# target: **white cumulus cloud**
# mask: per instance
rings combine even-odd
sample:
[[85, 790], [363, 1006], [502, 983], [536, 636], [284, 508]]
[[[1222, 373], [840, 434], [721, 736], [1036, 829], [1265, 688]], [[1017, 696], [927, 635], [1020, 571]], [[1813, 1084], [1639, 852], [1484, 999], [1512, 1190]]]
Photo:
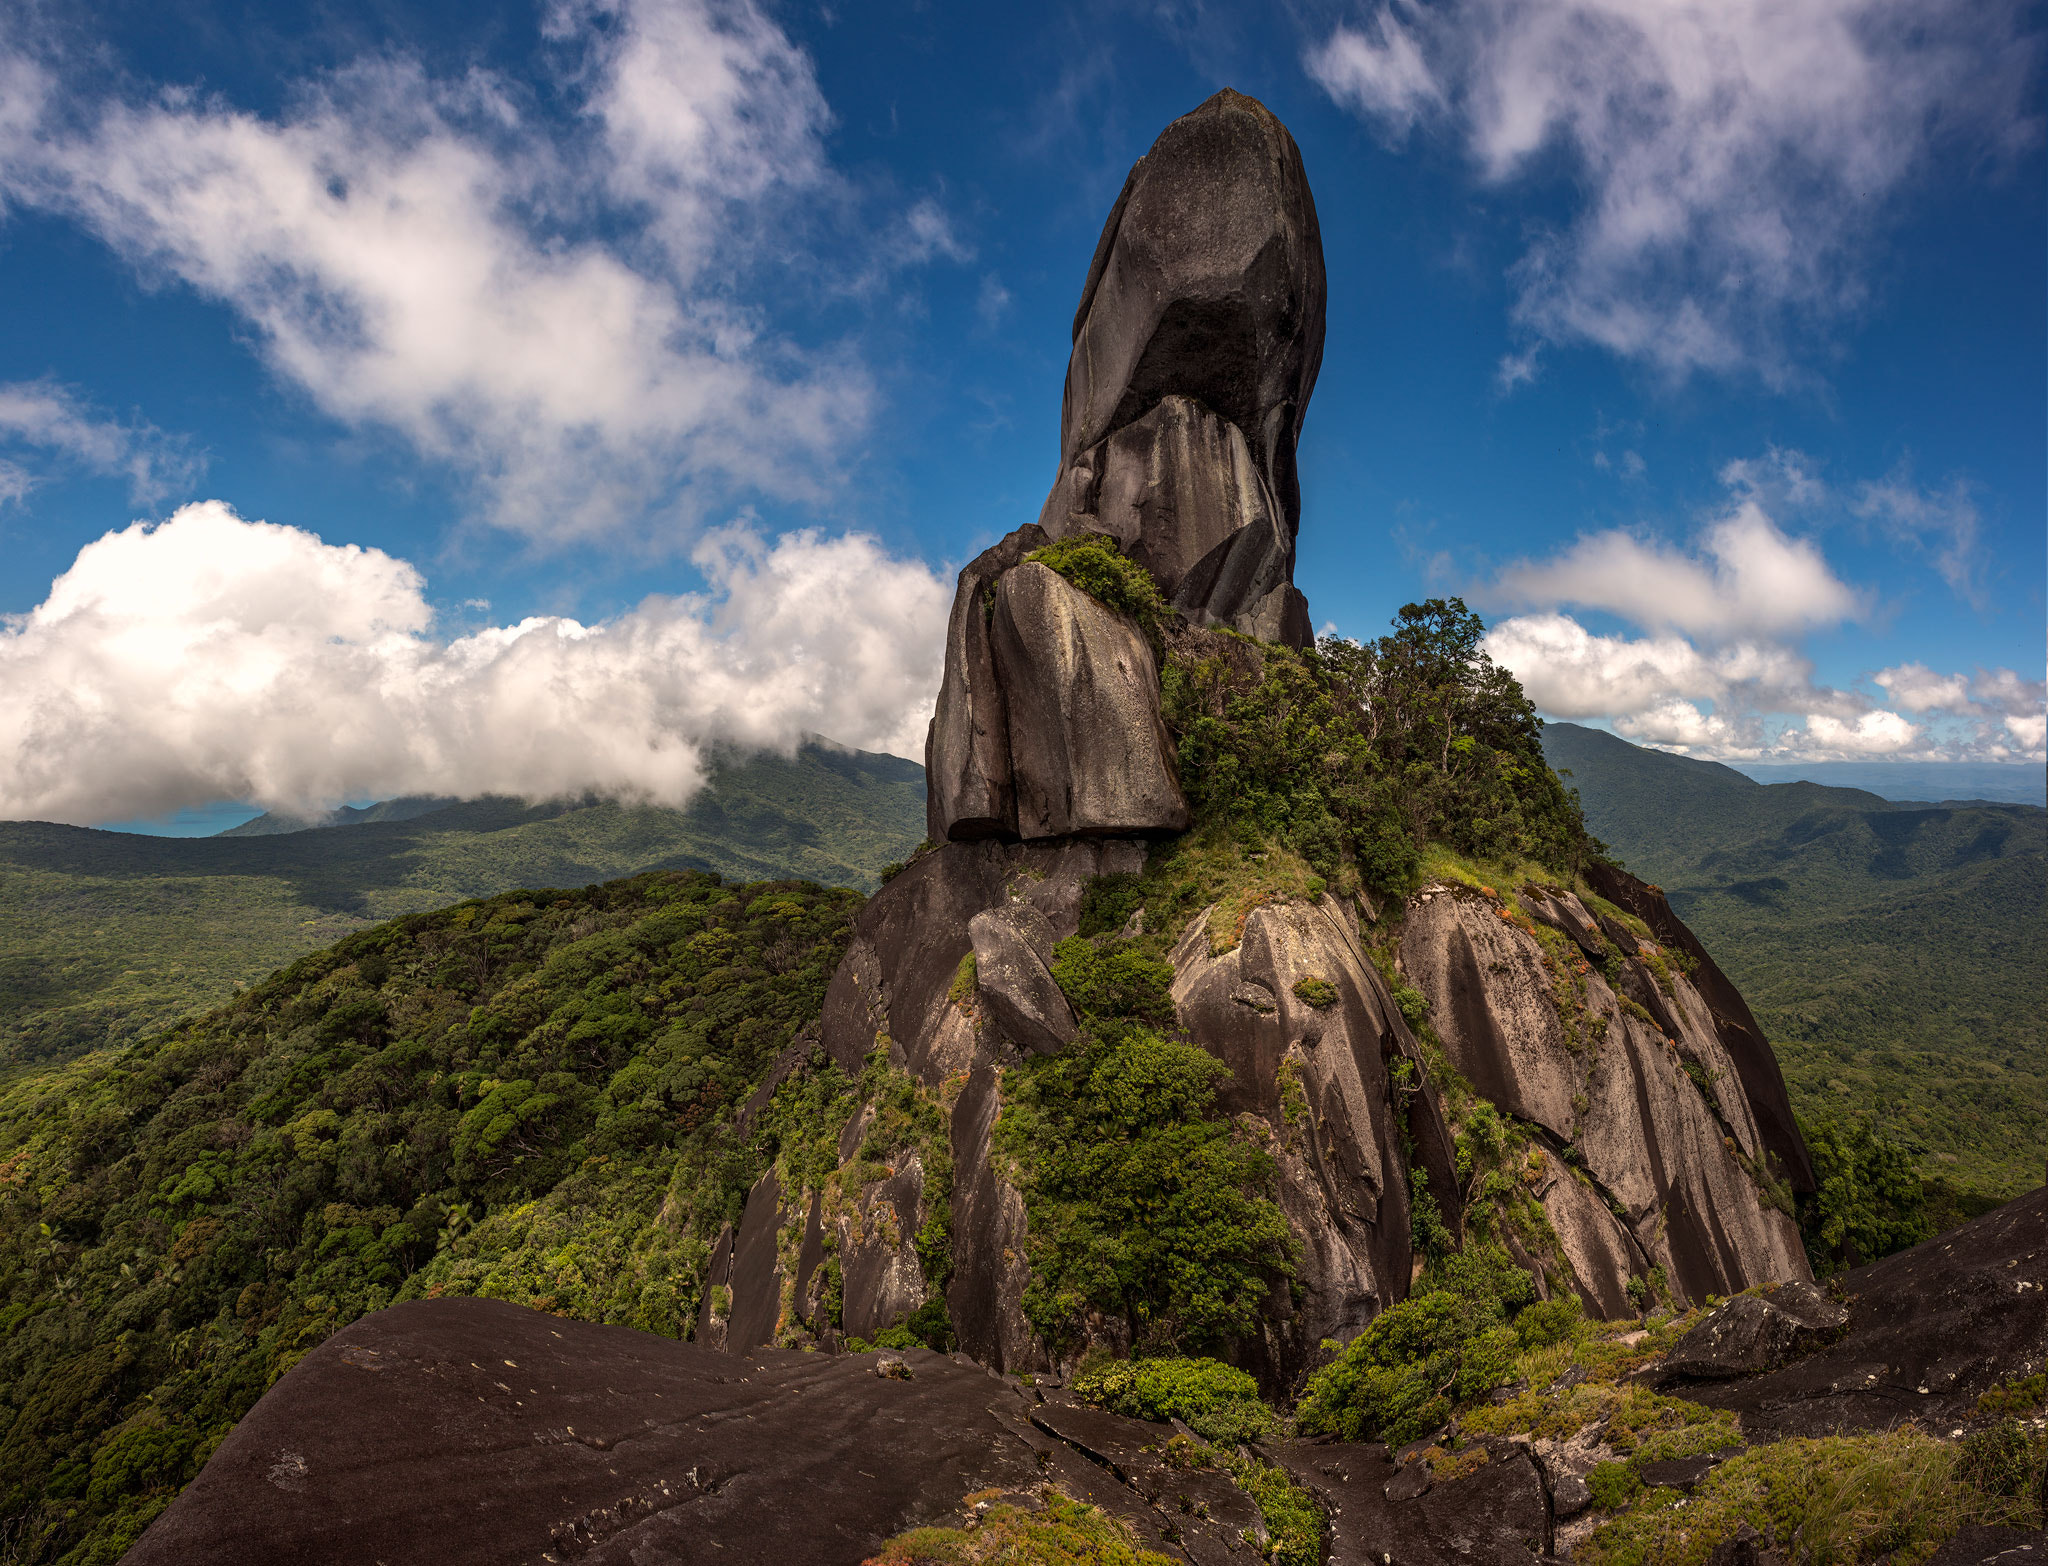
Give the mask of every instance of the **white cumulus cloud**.
[[1773, 379], [1788, 373], [1790, 340], [1855, 310], [1866, 296], [1869, 243], [1901, 191], [1953, 146], [1966, 166], [2029, 144], [2040, 128], [2030, 91], [2036, 48], [2016, 0], [1720, 0], [1707, 6], [1659, 0], [1383, 0], [1361, 25], [1339, 25], [1305, 62], [1312, 78], [1396, 139], [1425, 123], [1460, 144], [1483, 179], [1500, 187], [1523, 177], [1553, 182], [1562, 153], [1584, 196], [1562, 224], [1541, 228], [1512, 273], [1526, 347], [1502, 361], [1503, 386], [1531, 378], [1541, 344], [1592, 343], [1680, 378], [1698, 370], [1757, 369]]
[[1915, 749], [1923, 730], [1896, 713], [1876, 709], [1848, 722], [1826, 714], [1813, 714], [1806, 716], [1804, 744], [1797, 733], [1789, 732], [1780, 738], [1781, 747], [1799, 752], [1803, 759], [1851, 759], [1898, 755]]
[[[871, 380], [845, 350], [799, 347], [768, 325], [768, 300], [815, 290], [803, 241], [848, 200], [826, 165], [822, 137], [831, 119], [808, 58], [753, 0], [575, 0], [548, 14], [558, 102], [483, 69], [439, 77], [404, 55], [374, 57], [290, 87], [282, 111], [260, 115], [187, 89], [125, 100], [73, 92], [58, 68], [21, 52], [0, 55], [0, 203], [40, 208], [77, 221], [151, 280], [174, 280], [234, 309], [274, 371], [343, 423], [389, 431], [470, 478], [488, 520], [557, 542], [628, 523], [660, 531], [736, 491], [804, 501], [829, 487], [872, 409]], [[928, 199], [901, 220], [930, 256], [963, 253], [942, 209]]]
[[[1837, 576], [1816, 539], [1788, 535], [1772, 513], [1843, 508], [1800, 453], [1773, 449], [1758, 458], [1727, 462], [1719, 474], [1730, 494], [1690, 547], [1618, 530], [1583, 536], [1546, 560], [1517, 562], [1473, 590], [1481, 600], [1528, 610], [1496, 621], [1482, 644], [1492, 658], [1515, 674], [1539, 710], [1554, 719], [1601, 720], [1639, 742], [1722, 760], [1814, 760], [1867, 758], [2008, 760], [2035, 756], [2048, 686], [2003, 669], [1947, 673], [1910, 661], [1868, 676], [1881, 697], [1818, 682], [1801, 643], [1806, 634], [1870, 614], [1873, 601]], [[1595, 631], [1566, 609], [1611, 613], [1646, 634]], [[1914, 507], [1927, 497], [1897, 479], [1888, 504]]]
[[1916, 662], [1885, 669], [1872, 676], [1873, 682], [1882, 688], [1893, 703], [1906, 711], [1918, 714], [1936, 710], [1965, 711], [1971, 707], [1968, 678], [1959, 674], [1942, 675]]
[[1816, 542], [1786, 535], [1754, 499], [1742, 497], [1728, 514], [1707, 529], [1697, 549], [1689, 551], [1616, 530], [1585, 536], [1548, 561], [1518, 563], [1501, 572], [1490, 592], [1495, 599], [1522, 604], [1571, 604], [1616, 613], [1638, 625], [1720, 637], [1750, 634], [1781, 635], [1854, 618], [1865, 609], [1863, 596], [1836, 577]]
[[772, 543], [739, 526], [708, 532], [694, 554], [709, 593], [654, 599], [600, 625], [544, 616], [446, 639], [437, 636], [421, 573], [404, 560], [274, 523], [245, 520], [217, 500], [186, 506], [161, 524], [138, 523], [88, 544], [35, 610], [0, 622], [0, 817], [90, 822], [148, 816], [227, 797], [303, 814], [345, 800], [407, 793], [510, 794], [536, 799], [592, 792], [677, 806], [697, 789], [711, 748], [788, 748], [815, 731], [853, 745], [921, 757], [951, 588], [922, 563], [893, 558], [869, 537], [790, 533]]

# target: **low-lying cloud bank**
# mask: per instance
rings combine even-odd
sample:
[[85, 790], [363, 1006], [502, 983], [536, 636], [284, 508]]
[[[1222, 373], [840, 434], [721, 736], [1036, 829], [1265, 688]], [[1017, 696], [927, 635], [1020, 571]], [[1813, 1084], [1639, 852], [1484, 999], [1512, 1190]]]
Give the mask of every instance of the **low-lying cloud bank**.
[[[1869, 673], [1869, 691], [1820, 684], [1797, 638], [1870, 617], [1877, 600], [1838, 577], [1815, 536], [1795, 536], [1780, 525], [1780, 515], [1820, 515], [1844, 505], [1797, 452], [1772, 451], [1761, 459], [1729, 463], [1719, 475], [1728, 492], [1689, 548], [1615, 529], [1584, 535], [1548, 559], [1514, 563], [1472, 591], [1488, 607], [1528, 611], [1497, 620], [1485, 640], [1488, 653], [1515, 673], [1540, 711], [1562, 719], [1603, 719], [1631, 740], [1713, 759], [1806, 761], [1863, 759], [2034, 761], [2048, 760], [2048, 684], [2005, 669], [1942, 672], [1911, 662]], [[1929, 495], [1896, 474], [1883, 486], [1889, 515], [1904, 529], [1903, 543], [1950, 560], [1943, 573], [1959, 596], [1969, 601], [1981, 564], [1974, 546], [1974, 516], [1952, 492]], [[1596, 632], [1569, 610], [1612, 615], [1646, 634]], [[1845, 499], [1850, 515], [1867, 516], [1867, 483]]]
[[411, 793], [508, 794], [537, 799], [588, 792], [681, 806], [702, 783], [707, 753], [718, 746], [788, 749], [814, 731], [860, 747], [919, 757], [937, 679], [951, 586], [922, 562], [891, 557], [873, 537], [797, 532], [769, 541], [740, 525], [710, 532], [692, 556], [710, 592], [648, 601], [596, 626], [549, 616], [442, 638], [419, 570], [376, 549], [328, 544], [305, 530], [238, 517], [226, 503], [208, 500], [88, 544], [38, 608], [0, 623], [0, 818], [88, 823], [148, 816], [227, 797], [303, 814], [346, 800]]

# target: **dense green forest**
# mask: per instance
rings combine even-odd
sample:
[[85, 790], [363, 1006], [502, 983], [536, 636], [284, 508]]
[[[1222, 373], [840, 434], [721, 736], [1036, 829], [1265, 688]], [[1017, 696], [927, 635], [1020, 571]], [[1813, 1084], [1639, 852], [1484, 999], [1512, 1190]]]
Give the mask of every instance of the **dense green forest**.
[[336, 1327], [396, 1300], [453, 1287], [680, 1337], [693, 1322], [708, 1233], [737, 1214], [785, 1123], [770, 1112], [737, 1140], [731, 1113], [818, 1010], [860, 895], [791, 881], [731, 887], [706, 874], [657, 873], [578, 892], [515, 893], [384, 924], [301, 961], [203, 1019], [13, 1084], [0, 1093], [0, 1539], [19, 1559], [112, 1562], [269, 1383]]
[[2048, 988], [2048, 810], [2025, 805], [1898, 803], [1856, 790], [1803, 783], [1760, 785], [1729, 768], [1633, 746], [1611, 735], [1567, 723], [1544, 729], [1545, 754], [1580, 792], [1589, 826], [1633, 872], [1659, 885], [1743, 993], [1774, 1042], [1801, 1117], [1870, 1123], [1913, 1153], [1923, 1173], [1985, 1196], [2010, 1197], [2040, 1184], [2048, 1143], [2048, 1023], [2040, 1000]]
[[298, 957], [379, 920], [523, 886], [580, 886], [655, 869], [702, 869], [743, 880], [794, 877], [871, 890], [885, 864], [901, 860], [924, 835], [923, 769], [900, 759], [812, 743], [790, 758], [763, 754], [717, 767], [708, 787], [683, 811], [590, 801], [528, 805], [498, 798], [451, 804], [402, 820], [371, 810], [357, 824], [275, 835], [267, 818], [212, 839], [167, 839], [37, 823], [0, 823], [0, 1068], [63, 1059], [141, 1034], [213, 1005]]

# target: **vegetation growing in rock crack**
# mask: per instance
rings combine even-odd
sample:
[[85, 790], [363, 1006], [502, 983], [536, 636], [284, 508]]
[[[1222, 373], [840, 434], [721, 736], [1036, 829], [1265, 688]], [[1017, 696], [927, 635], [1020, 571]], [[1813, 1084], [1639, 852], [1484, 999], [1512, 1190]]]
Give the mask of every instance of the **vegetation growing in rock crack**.
[[1009, 1069], [995, 1142], [1026, 1200], [1033, 1277], [1022, 1302], [1033, 1329], [1058, 1350], [1078, 1341], [1091, 1311], [1121, 1321], [1133, 1343], [1185, 1351], [1222, 1346], [1251, 1330], [1269, 1288], [1291, 1276], [1293, 1237], [1270, 1193], [1274, 1168], [1268, 1153], [1244, 1139], [1215, 1103], [1217, 1081], [1228, 1069], [1204, 1049], [1164, 1033], [1172, 1023], [1171, 968], [1129, 942], [1073, 937], [1056, 947], [1053, 974], [1084, 1024], [1082, 1034], [1062, 1053]]
[[1027, 559], [1047, 566], [1108, 607], [1132, 618], [1158, 652], [1165, 627], [1174, 614], [1149, 571], [1126, 556], [1115, 539], [1097, 532], [1083, 532], [1055, 542], [1030, 554]]

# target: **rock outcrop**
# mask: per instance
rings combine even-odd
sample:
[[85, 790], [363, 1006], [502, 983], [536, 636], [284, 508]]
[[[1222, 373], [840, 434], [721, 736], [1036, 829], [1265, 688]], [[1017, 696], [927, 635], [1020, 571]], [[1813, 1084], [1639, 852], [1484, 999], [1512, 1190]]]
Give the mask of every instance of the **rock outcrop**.
[[[1529, 889], [1511, 904], [1466, 887], [1426, 887], [1411, 900], [1401, 944], [1402, 966], [1430, 1001], [1433, 1024], [1453, 1063], [1479, 1094], [1532, 1127], [1554, 1154], [1536, 1188], [1592, 1312], [1612, 1318], [1629, 1309], [1621, 1284], [1660, 1267], [1675, 1297], [1688, 1301], [1806, 1275], [1803, 1247], [1791, 1216], [1762, 1202], [1756, 1175], [1770, 1157], [1757, 1111], [1710, 1007], [1680, 963], [1612, 918], [1605, 930], [1570, 891]], [[1537, 917], [1572, 943], [1550, 950], [1533, 930]], [[1612, 886], [1634, 879], [1612, 873]]]
[[[736, 1354], [482, 1300], [448, 1299], [395, 1306], [346, 1327], [313, 1350], [261, 1400], [125, 1558], [133, 1566], [226, 1566], [254, 1560], [493, 1566], [515, 1560], [621, 1563], [857, 1561], [906, 1528], [960, 1522], [978, 1501], [1025, 1501], [1050, 1484], [1125, 1521], [1140, 1546], [1203, 1565], [1259, 1560], [1257, 1505], [1218, 1471], [1169, 1468], [1159, 1455], [1173, 1428], [1120, 1417], [992, 1375], [960, 1354], [833, 1355], [769, 1349]], [[1984, 1390], [2048, 1367], [2048, 1191], [2037, 1191], [1944, 1236], [1838, 1279], [1846, 1323], [1778, 1336], [1770, 1368], [1700, 1381], [1678, 1375], [1685, 1339], [1661, 1370], [1682, 1395], [1739, 1410], [1750, 1441], [1918, 1424], [1939, 1433], [1984, 1422], [1974, 1406]], [[1371, 1443], [1274, 1441], [1261, 1450], [1323, 1504], [1331, 1563], [1393, 1560], [1417, 1566], [1536, 1566], [1590, 1515], [1585, 1483], [1526, 1443], [1486, 1442], [1485, 1462], [1438, 1479], [1424, 1460]], [[2012, 1562], [2042, 1537], [2035, 1529], [1965, 1528], [1934, 1560]], [[1646, 1464], [1646, 1479], [1688, 1487], [1713, 1458]], [[1804, 1321], [1839, 1308], [1797, 1291], [1784, 1302]], [[1752, 1530], [1745, 1560], [1776, 1559], [1769, 1541]], [[1733, 1319], [1747, 1295], [1706, 1321]]]
[[1130, 538], [1134, 553], [1174, 595], [1236, 534], [1265, 564], [1213, 570], [1182, 602], [1209, 623], [1270, 622], [1267, 639], [1306, 640], [1308, 619], [1290, 579], [1301, 501], [1294, 453], [1324, 348], [1325, 277], [1318, 218], [1297, 147], [1281, 122], [1256, 101], [1226, 89], [1169, 127], [1132, 171], [1104, 227], [1077, 311], [1063, 409], [1060, 471], [1039, 522], [1052, 537], [1090, 528]]
[[[1668, 1374], [1769, 1422], [1781, 1390], [1875, 1412], [1958, 1399], [2046, 1354], [2040, 1202], [1979, 1221], [1968, 1240], [1852, 1274], [1848, 1321], [1812, 1288], [1783, 1190], [1813, 1183], [1776, 1063], [1746, 1006], [1655, 890], [1605, 865], [1566, 885], [1430, 886], [1385, 908], [1245, 852], [1226, 891], [1191, 877], [1143, 909], [1129, 900], [1188, 863], [1147, 857], [1192, 823], [1161, 704], [1158, 646], [1206, 645], [1214, 668], [1262, 655], [1218, 628], [1300, 647], [1310, 634], [1292, 570], [1300, 506], [1294, 450], [1322, 354], [1324, 273], [1314, 207], [1293, 140], [1262, 105], [1225, 91], [1170, 127], [1132, 173], [1098, 244], [1074, 327], [1057, 478], [1043, 513], [962, 570], [928, 748], [930, 843], [861, 909], [818, 1016], [737, 1111], [729, 1146], [743, 1149], [782, 1084], [887, 1084], [764, 1173], [711, 1247], [692, 1345], [465, 1299], [399, 1305], [337, 1332], [271, 1390], [133, 1552], [132, 1561], [344, 1560], [855, 1561], [905, 1527], [958, 1520], [963, 1505], [1055, 1486], [1126, 1519], [1143, 1545], [1201, 1564], [1259, 1558], [1260, 1508], [1221, 1472], [1167, 1461], [1168, 1428], [1120, 1418], [998, 1373], [1061, 1371], [1080, 1343], [1048, 1343], [1031, 1326], [1033, 1175], [1003, 1123], [1007, 1073], [1053, 1081], [1070, 1050], [1119, 1048], [1077, 972], [1116, 966], [1144, 996], [1144, 1048], [1194, 1082], [1215, 1071], [1217, 1113], [1176, 1149], [1257, 1144], [1255, 1170], [1290, 1233], [1292, 1265], [1273, 1265], [1229, 1354], [1283, 1393], [1414, 1287], [1424, 1262], [1484, 1216], [1544, 1297], [1574, 1289], [1597, 1317], [1633, 1315], [1653, 1288], [1679, 1303], [1785, 1284], [1730, 1304], [1675, 1357]], [[1324, 1499], [1335, 1560], [1523, 1564], [1558, 1548], [1558, 1523], [1591, 1507], [1584, 1477], [1504, 1440], [1443, 1465], [1373, 1445], [1272, 1443], [1264, 1454]], [[840, 1352], [941, 1309], [962, 1354]], [[1089, 573], [1147, 570], [1177, 622]], [[1137, 1313], [1084, 1318], [1079, 1337], [1128, 1349]], [[1147, 1116], [1159, 1077], [1120, 1085], [1124, 1130]], [[1079, 533], [1107, 534], [1126, 558], [1067, 544]]]
[[1302, 647], [1312, 639], [1305, 601], [1291, 580], [1301, 504], [1294, 453], [1322, 355], [1325, 283], [1319, 228], [1298, 150], [1281, 122], [1256, 101], [1226, 89], [1172, 125], [1133, 170], [1103, 231], [1077, 313], [1064, 403], [1059, 471], [1037, 524], [1016, 531], [962, 569], [949, 626], [944, 676], [927, 744], [932, 841], [1179, 832], [1190, 822], [1158, 716], [1157, 672], [1140, 630], [1028, 559], [1051, 542], [1086, 532], [1112, 536], [1188, 619]]
[[1751, 1437], [1820, 1435], [1836, 1430], [1881, 1430], [1908, 1419], [1942, 1432], [1975, 1420], [1978, 1399], [1994, 1386], [2048, 1371], [2048, 1189], [2038, 1189], [1933, 1239], [1830, 1280], [1830, 1293], [1846, 1305], [1847, 1328], [1809, 1330], [1754, 1373], [1725, 1378], [1672, 1356], [1668, 1367], [1675, 1394], [1738, 1412]]
[[[1030, 1500], [1048, 1483], [1125, 1521], [1145, 1547], [1196, 1563], [1257, 1562], [1240, 1529], [1257, 1507], [1219, 1475], [1214, 1521], [1179, 1511], [1176, 1495], [1127, 1484], [1050, 1426], [1031, 1393], [965, 1360], [917, 1350], [882, 1359], [779, 1351], [732, 1355], [621, 1328], [570, 1321], [494, 1301], [455, 1299], [399, 1305], [353, 1324], [315, 1349], [238, 1424], [198, 1477], [128, 1553], [132, 1566], [243, 1566], [250, 1562], [476, 1565], [574, 1560], [596, 1566], [694, 1562], [859, 1562], [907, 1527], [960, 1521], [974, 1496]], [[1089, 1410], [1093, 1439], [1136, 1448], [1160, 1440], [1160, 1428]]]
[[[1053, 976], [1056, 943], [1072, 937], [1091, 880], [1141, 870], [1151, 845], [1191, 825], [1160, 703], [1159, 645], [1240, 661], [1246, 648], [1214, 627], [1299, 646], [1309, 641], [1306, 605], [1291, 579], [1301, 504], [1294, 453], [1321, 359], [1325, 281], [1314, 205], [1294, 142], [1266, 108], [1226, 90], [1173, 124], [1133, 170], [1099, 241], [1077, 312], [1063, 408], [1060, 466], [1042, 513], [961, 570], [928, 750], [929, 850], [869, 902], [827, 1000], [820, 1042], [851, 1073], [878, 1047], [948, 1105], [952, 1188], [902, 1195], [904, 1231], [949, 1201], [954, 1240], [944, 1302], [965, 1351], [1000, 1370], [1049, 1367], [1021, 1306], [1030, 1277], [1027, 1205], [994, 1148], [1006, 1068], [1069, 1048], [1083, 1025]], [[1325, 894], [1197, 915], [1171, 951], [1176, 1029], [1230, 1068], [1219, 1106], [1272, 1155], [1277, 1201], [1300, 1247], [1291, 1287], [1274, 1292], [1240, 1358], [1276, 1387], [1297, 1383], [1330, 1339], [1347, 1339], [1412, 1286], [1418, 1191], [1454, 1237], [1469, 1200], [1430, 1060], [1366, 949], [1360, 914], [1403, 928], [1397, 962], [1422, 993], [1451, 1066], [1539, 1145], [1527, 1181], [1549, 1232], [1507, 1239], [1542, 1291], [1574, 1288], [1598, 1317], [1631, 1315], [1651, 1286], [1682, 1302], [1808, 1274], [1797, 1230], [1771, 1197], [1812, 1178], [1773, 1058], [1746, 1007], [1651, 888], [1601, 866], [1601, 913], [1566, 889], [1512, 888], [1511, 902], [1440, 886], [1388, 911]], [[1062, 575], [1060, 541], [1100, 533], [1149, 574], [1179, 625], [1143, 625]], [[731, 1262], [735, 1343], [760, 1343], [760, 1321], [803, 1325], [805, 1292], [788, 1256], [759, 1278], [740, 1265], [745, 1223]], [[916, 1292], [913, 1252], [896, 1249], [885, 1310], [844, 1270], [846, 1323], [880, 1321]]]

